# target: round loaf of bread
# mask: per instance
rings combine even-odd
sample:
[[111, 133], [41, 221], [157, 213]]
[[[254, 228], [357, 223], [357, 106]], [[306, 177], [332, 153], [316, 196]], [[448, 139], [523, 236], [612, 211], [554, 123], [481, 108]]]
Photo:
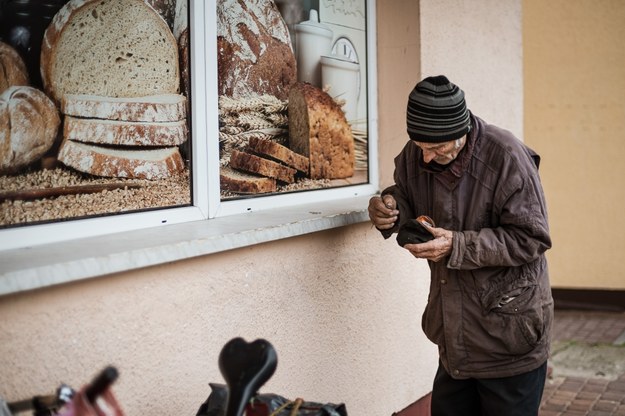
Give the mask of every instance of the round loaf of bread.
[[283, 100], [288, 97], [289, 88], [297, 80], [296, 63], [288, 28], [273, 0], [225, 0], [217, 2], [218, 94], [236, 98], [244, 98], [254, 94], [270, 94]]
[[115, 97], [136, 97], [179, 92], [180, 83], [177, 43], [168, 25], [156, 11], [142, 0], [71, 0], [57, 13], [45, 33], [41, 53], [41, 71], [45, 91], [58, 104], [65, 94], [84, 94]]
[[10, 45], [0, 41], [0, 93], [1, 93], [11, 86], [25, 86], [29, 84], [28, 72], [24, 61], [16, 50]]
[[0, 174], [13, 173], [37, 161], [51, 148], [55, 141], [60, 123], [60, 118], [57, 110], [52, 101], [41, 91], [29, 86], [13, 86], [5, 90], [0, 96]]

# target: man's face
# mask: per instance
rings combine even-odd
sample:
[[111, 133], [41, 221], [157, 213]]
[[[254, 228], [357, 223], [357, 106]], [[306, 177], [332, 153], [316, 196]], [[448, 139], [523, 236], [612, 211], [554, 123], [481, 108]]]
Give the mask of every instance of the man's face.
[[462, 149], [466, 141], [466, 135], [456, 140], [439, 143], [432, 143], [414, 142], [422, 151], [424, 163], [429, 163], [432, 161], [442, 165], [446, 165], [454, 161]]

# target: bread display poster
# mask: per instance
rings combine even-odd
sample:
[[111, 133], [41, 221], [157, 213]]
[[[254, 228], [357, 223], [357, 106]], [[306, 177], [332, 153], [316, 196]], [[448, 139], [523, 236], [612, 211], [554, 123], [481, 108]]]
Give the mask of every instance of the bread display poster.
[[245, 198], [258, 194], [284, 193], [368, 183], [367, 139], [366, 0], [320, 0], [315, 7], [302, 0], [222, 0], [217, 2], [217, 47], [220, 141], [220, 179], [222, 200]]
[[0, 2], [0, 205], [0, 227], [40, 223], [191, 204], [189, 153], [190, 145], [189, 116], [188, 0], [49, 0]]
[[[0, 3], [0, 228], [191, 205], [190, 70], [188, 0], [26, 0]], [[220, 186], [221, 200], [226, 200], [364, 184], [368, 182], [366, 0], [216, 0], [218, 89]]]

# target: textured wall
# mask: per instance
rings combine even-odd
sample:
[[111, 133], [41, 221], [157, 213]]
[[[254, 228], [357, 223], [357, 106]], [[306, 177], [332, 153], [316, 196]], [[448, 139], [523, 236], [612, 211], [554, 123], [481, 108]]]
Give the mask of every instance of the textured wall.
[[509, 130], [523, 140], [523, 93], [521, 11], [521, 0], [481, 0], [477, 1], [437, 0], [421, 0], [421, 69], [423, 76], [445, 74], [465, 91], [467, 104], [471, 111], [488, 122]]
[[525, 109], [526, 141], [542, 155], [541, 172], [548, 199], [551, 229], [554, 245], [548, 253], [553, 286], [564, 288], [625, 289], [625, 280], [620, 257], [625, 250], [625, 163], [625, 47], [625, 2], [618, 0], [595, 1], [585, 0], [574, 1], [558, 0], [550, 1], [524, 0]]
[[420, 331], [420, 316], [425, 303], [428, 280], [424, 262], [417, 262], [390, 240], [385, 242], [369, 224], [362, 224], [176, 263], [7, 297], [0, 298], [0, 396], [10, 401], [53, 392], [60, 381], [78, 387], [108, 363], [118, 366], [120, 377], [113, 390], [128, 414], [192, 415], [209, 394], [208, 382], [223, 382], [217, 366], [217, 356], [223, 344], [236, 335], [247, 339], [266, 338], [277, 348], [279, 362], [277, 371], [262, 391], [321, 401], [345, 402], [351, 415], [390, 415], [429, 392], [437, 353]]

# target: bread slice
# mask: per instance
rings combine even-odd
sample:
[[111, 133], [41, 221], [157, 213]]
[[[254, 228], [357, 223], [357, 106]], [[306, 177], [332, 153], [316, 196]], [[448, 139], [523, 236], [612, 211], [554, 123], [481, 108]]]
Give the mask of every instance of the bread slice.
[[351, 129], [340, 106], [324, 91], [309, 84], [298, 82], [290, 89], [288, 105], [289, 129], [289, 146], [294, 152], [310, 157], [310, 177], [314, 179], [335, 179], [351, 177], [354, 173], [355, 159], [355, 149], [354, 140]]
[[135, 122], [111, 120], [87, 119], [65, 116], [63, 135], [66, 139], [83, 142], [109, 145], [161, 147], [166, 146], [178, 146], [187, 140], [187, 131], [186, 120], [159, 123], [149, 122]]
[[232, 192], [242, 194], [253, 194], [275, 192], [277, 188], [276, 179], [253, 175], [233, 169], [227, 166], [225, 166], [220, 168], [220, 181], [221, 189]]
[[294, 176], [297, 171], [293, 168], [288, 167], [274, 161], [244, 152], [233, 150], [230, 159], [230, 167], [267, 177], [274, 178], [283, 182], [289, 183], [293, 183], [295, 180]]
[[281, 162], [306, 174], [308, 173], [309, 167], [309, 159], [276, 142], [258, 137], [250, 137], [248, 144], [248, 150], [253, 153], [268, 156]]
[[173, 176], [184, 170], [184, 162], [177, 147], [172, 147], [144, 150], [131, 150], [116, 148], [112, 148], [82, 143], [71, 140], [64, 140], [59, 151], [58, 160], [66, 165], [79, 171], [97, 176], [131, 178], [155, 180]]
[[120, 98], [94, 95], [65, 94], [61, 102], [61, 112], [67, 115], [85, 118], [91, 118], [128, 121], [159, 122], [169, 122], [182, 120], [186, 118], [186, 97], [179, 94], [163, 94], [129, 98], [125, 97]]
[[142, 0], [71, 0], [64, 5], [52, 20], [45, 33], [41, 49], [41, 72], [45, 91], [58, 105], [65, 94], [88, 94], [117, 97], [136, 97], [167, 93], [178, 93], [180, 79], [177, 42], [167, 24], [155, 10]]

